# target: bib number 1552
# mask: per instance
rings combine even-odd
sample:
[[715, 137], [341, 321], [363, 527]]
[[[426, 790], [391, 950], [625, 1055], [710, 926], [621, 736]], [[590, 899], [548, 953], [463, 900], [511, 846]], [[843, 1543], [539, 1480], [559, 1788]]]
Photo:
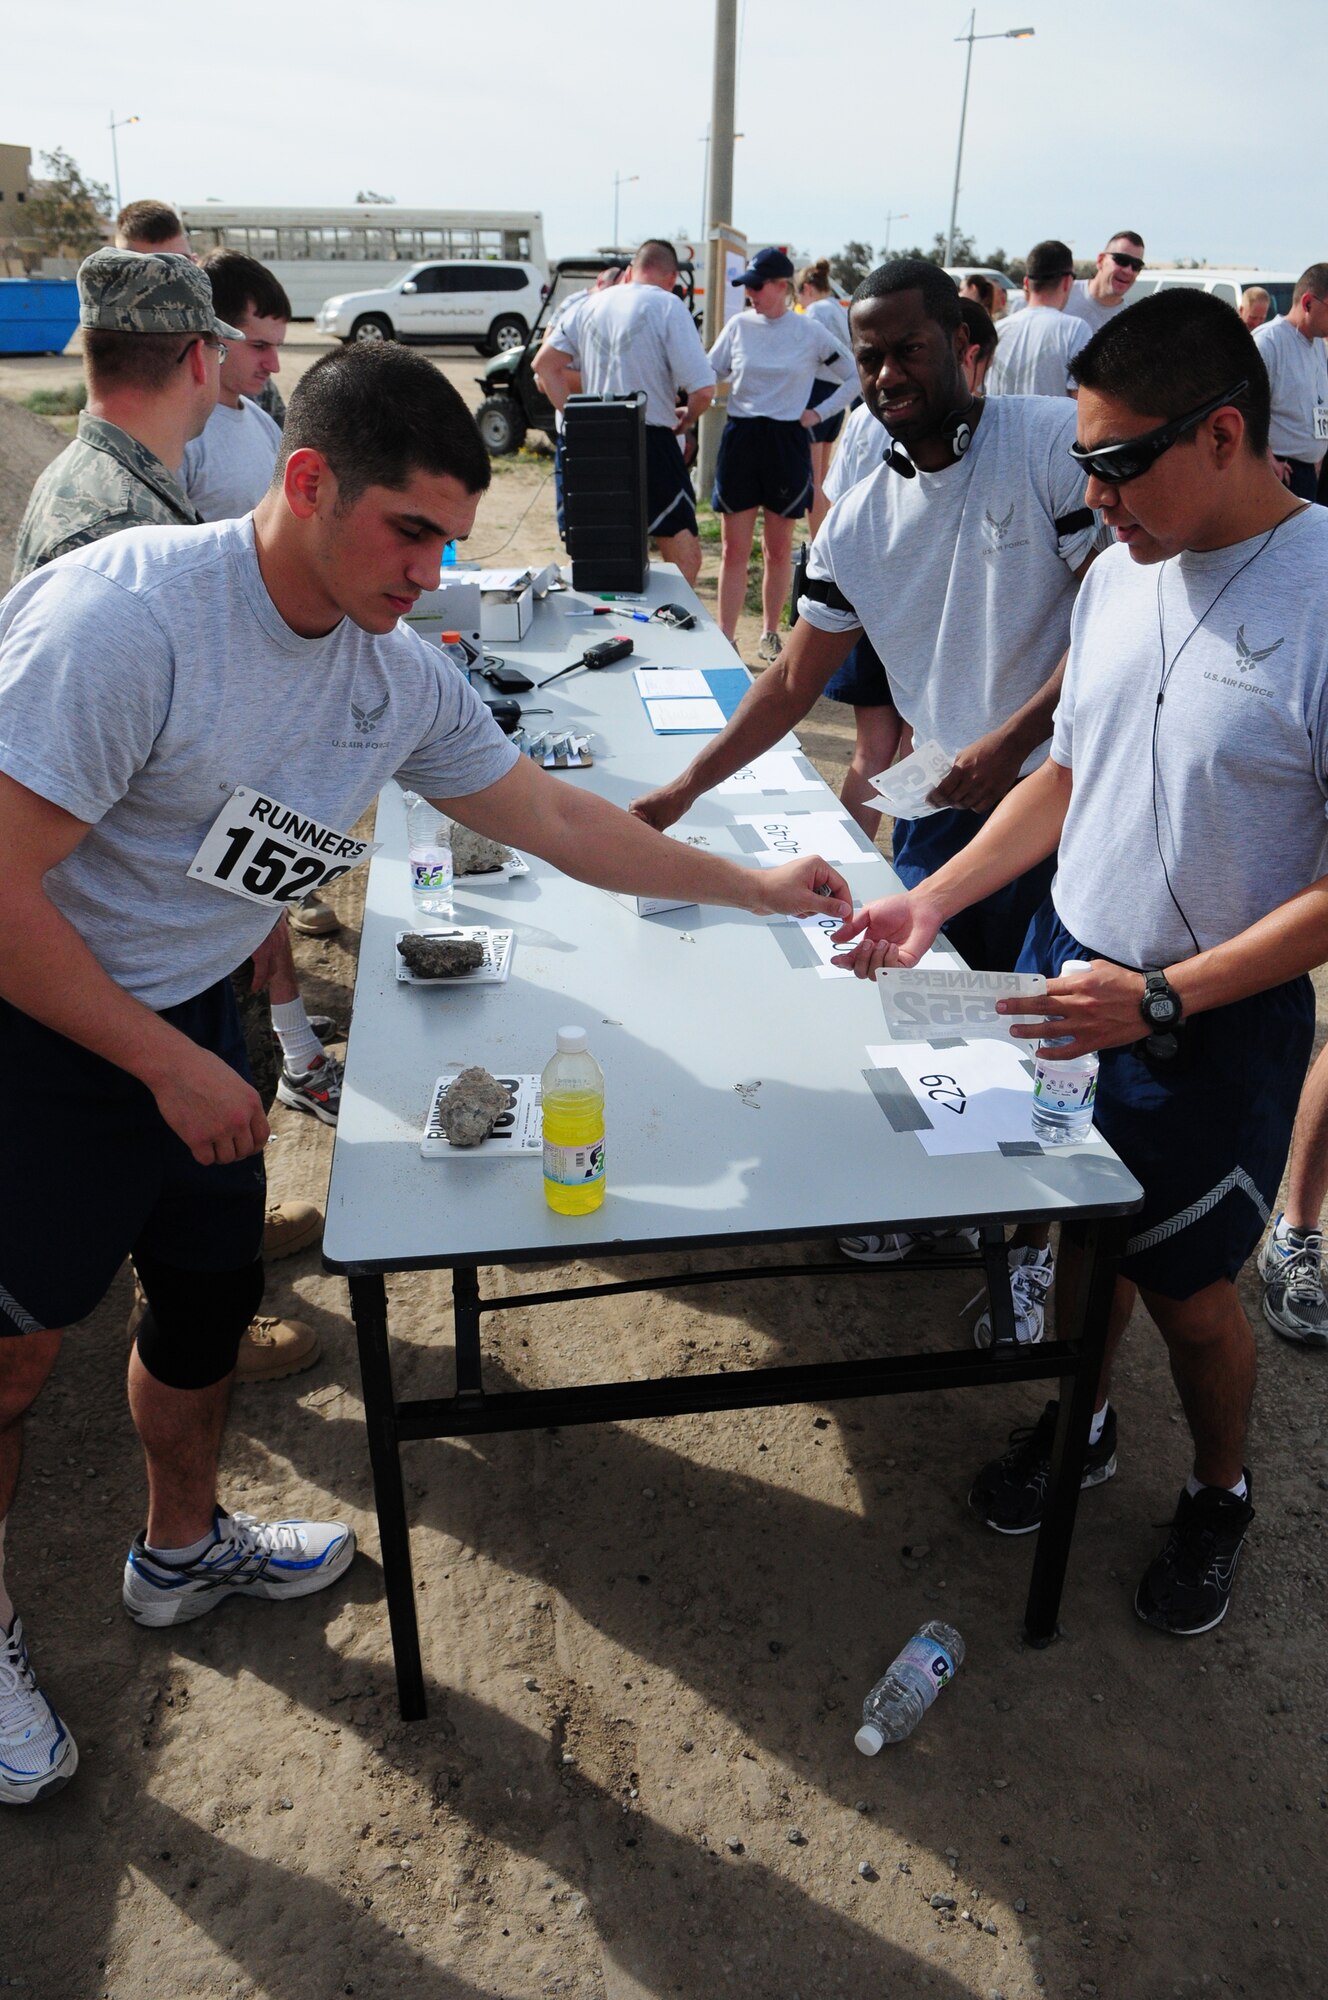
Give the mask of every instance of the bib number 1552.
[[375, 851], [375, 843], [354, 839], [249, 788], [237, 787], [209, 830], [188, 868], [189, 877], [254, 902], [276, 905], [289, 904], [335, 881]]

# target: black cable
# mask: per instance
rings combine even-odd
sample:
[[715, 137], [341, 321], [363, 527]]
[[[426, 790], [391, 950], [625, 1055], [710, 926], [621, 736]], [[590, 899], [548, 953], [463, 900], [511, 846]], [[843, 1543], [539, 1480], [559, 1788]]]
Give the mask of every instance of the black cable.
[[496, 555], [506, 550], [516, 535], [534, 505], [553, 477], [552, 470], [540, 483], [527, 506], [504, 542], [494, 550], [483, 556], [471, 557], [467, 551], [466, 560], [468, 564], [476, 564], [482, 567], [490, 563]]

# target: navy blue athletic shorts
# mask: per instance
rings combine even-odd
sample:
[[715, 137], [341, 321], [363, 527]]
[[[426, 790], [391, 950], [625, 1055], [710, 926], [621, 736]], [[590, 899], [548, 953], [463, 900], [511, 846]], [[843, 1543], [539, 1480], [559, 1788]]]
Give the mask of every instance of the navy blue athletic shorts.
[[[842, 410], [831, 417], [815, 425], [807, 434], [812, 443], [833, 442], [838, 438], [846, 412]], [[827, 379], [815, 378], [808, 402], [808, 408], [814, 408], [826, 400], [838, 385]]]
[[[986, 898], [947, 920], [944, 929], [946, 937], [972, 969], [1013, 971], [1035, 914], [1048, 896], [1055, 871], [1054, 855]], [[966, 846], [991, 816], [960, 809], [946, 809], [920, 819], [895, 821], [893, 841], [893, 866], [908, 889], [916, 886]]]
[[684, 459], [680, 437], [664, 426], [646, 426], [647, 515], [649, 536], [667, 537], [686, 532], [697, 534], [694, 491]]
[[813, 483], [808, 431], [798, 422], [761, 417], [743, 418], [729, 417], [721, 437], [711, 498], [715, 513], [732, 514], [760, 508], [792, 520], [801, 517], [810, 507]]
[[893, 698], [883, 664], [864, 632], [825, 687], [824, 694], [826, 698], [860, 707], [893, 706]]
[[[226, 1165], [200, 1166], [163, 1119], [149, 1090], [132, 1076], [0, 1001], [0, 1072], [6, 1077], [0, 1121], [0, 1336], [67, 1327], [87, 1317], [104, 1297], [124, 1259], [140, 1250], [180, 1270], [204, 1273], [248, 1269], [260, 1257], [266, 1207], [262, 1154]], [[238, 1011], [228, 979], [160, 1016], [250, 1081]]]
[[[1198, 1014], [1182, 1024], [1178, 1056], [1166, 1063], [1149, 1059], [1140, 1046], [1102, 1050], [1094, 1116], [1097, 1127], [1146, 1190], [1143, 1209], [1133, 1217], [1120, 1274], [1146, 1289], [1180, 1301], [1222, 1279], [1233, 1280], [1258, 1243], [1276, 1201], [1313, 1040], [1315, 1002], [1310, 979], [1302, 976], [1249, 998]], [[1033, 924], [1017, 969], [1055, 975], [1066, 959], [1104, 957], [1066, 931], [1049, 897]]]

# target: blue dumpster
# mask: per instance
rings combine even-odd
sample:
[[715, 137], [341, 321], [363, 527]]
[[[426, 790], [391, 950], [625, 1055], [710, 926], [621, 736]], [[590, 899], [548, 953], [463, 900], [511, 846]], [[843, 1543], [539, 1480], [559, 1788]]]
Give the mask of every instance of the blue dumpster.
[[78, 323], [79, 307], [76, 282], [72, 279], [19, 278], [0, 280], [0, 354], [62, 353]]

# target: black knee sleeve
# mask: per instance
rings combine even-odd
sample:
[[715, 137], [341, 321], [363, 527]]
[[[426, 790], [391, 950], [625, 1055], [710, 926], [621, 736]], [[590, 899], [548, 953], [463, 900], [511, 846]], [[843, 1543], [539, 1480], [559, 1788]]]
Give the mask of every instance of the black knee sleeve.
[[188, 1272], [148, 1255], [135, 1255], [135, 1265], [148, 1305], [136, 1339], [137, 1353], [148, 1373], [165, 1386], [177, 1389], [206, 1389], [233, 1372], [240, 1340], [262, 1301], [265, 1275], [261, 1258], [248, 1266], [221, 1272]]

